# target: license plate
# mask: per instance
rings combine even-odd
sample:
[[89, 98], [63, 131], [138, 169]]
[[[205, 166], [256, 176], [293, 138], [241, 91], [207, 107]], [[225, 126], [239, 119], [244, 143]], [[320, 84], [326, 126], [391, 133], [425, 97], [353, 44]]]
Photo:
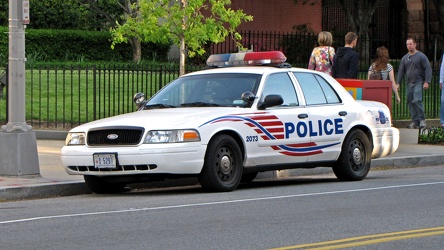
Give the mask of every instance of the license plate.
[[100, 169], [115, 169], [116, 167], [116, 155], [114, 154], [95, 154], [93, 155], [94, 159], [94, 164], [95, 168]]

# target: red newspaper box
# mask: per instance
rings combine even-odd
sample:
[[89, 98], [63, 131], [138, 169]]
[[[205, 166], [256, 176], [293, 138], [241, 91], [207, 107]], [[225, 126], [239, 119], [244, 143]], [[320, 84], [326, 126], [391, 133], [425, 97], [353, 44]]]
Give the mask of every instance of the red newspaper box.
[[348, 79], [336, 79], [354, 98], [356, 100], [369, 100], [382, 102], [388, 106], [391, 111], [392, 108], [392, 85], [391, 81], [387, 80], [370, 80]]

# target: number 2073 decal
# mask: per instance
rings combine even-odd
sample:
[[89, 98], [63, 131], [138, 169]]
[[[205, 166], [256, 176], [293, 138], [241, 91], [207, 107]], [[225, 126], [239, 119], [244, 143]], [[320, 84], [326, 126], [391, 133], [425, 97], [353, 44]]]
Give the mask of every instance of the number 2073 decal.
[[257, 142], [258, 140], [258, 136], [246, 136], [246, 142]]

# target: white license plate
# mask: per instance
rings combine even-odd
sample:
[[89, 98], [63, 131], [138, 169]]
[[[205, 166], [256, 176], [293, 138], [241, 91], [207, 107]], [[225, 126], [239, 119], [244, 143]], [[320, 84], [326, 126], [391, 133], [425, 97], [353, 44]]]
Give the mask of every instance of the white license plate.
[[95, 168], [100, 169], [115, 169], [116, 167], [116, 155], [114, 154], [95, 154], [93, 155], [94, 159], [94, 164]]

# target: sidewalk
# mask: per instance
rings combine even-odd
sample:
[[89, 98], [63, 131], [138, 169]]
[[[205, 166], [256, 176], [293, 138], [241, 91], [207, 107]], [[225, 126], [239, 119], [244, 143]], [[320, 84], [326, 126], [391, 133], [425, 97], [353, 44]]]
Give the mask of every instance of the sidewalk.
[[[86, 186], [81, 175], [68, 175], [62, 167], [60, 156], [60, 150], [64, 143], [66, 132], [62, 132], [36, 131], [40, 171], [41, 177], [28, 178], [20, 177], [8, 177], [0, 176], [0, 201], [7, 201], [31, 198], [44, 198], [84, 194], [91, 193]], [[400, 128], [400, 145], [397, 151], [392, 155], [382, 158], [372, 160], [372, 168], [382, 167], [387, 168], [395, 168], [413, 166], [422, 166], [439, 165], [444, 163], [444, 146], [418, 144], [418, 130]], [[278, 172], [277, 177], [304, 175], [308, 175], [332, 172], [330, 168], [317, 168], [313, 169], [298, 169]], [[275, 178], [275, 175], [265, 173], [258, 176], [258, 178]]]

